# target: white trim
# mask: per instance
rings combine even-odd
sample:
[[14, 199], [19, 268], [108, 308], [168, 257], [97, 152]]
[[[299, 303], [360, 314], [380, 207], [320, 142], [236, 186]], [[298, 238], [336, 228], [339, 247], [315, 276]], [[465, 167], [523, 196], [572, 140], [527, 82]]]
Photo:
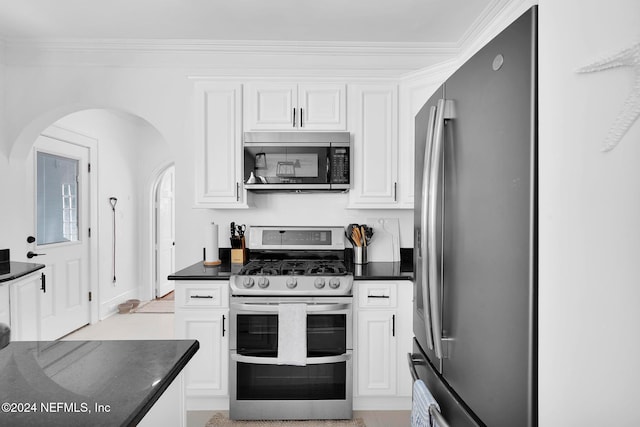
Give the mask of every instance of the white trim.
[[99, 321], [99, 296], [99, 239], [98, 226], [99, 215], [97, 206], [98, 194], [98, 175], [97, 170], [98, 160], [97, 139], [81, 133], [54, 125], [51, 125], [41, 133], [41, 135], [69, 143], [85, 147], [89, 150], [89, 161], [91, 165], [91, 173], [89, 173], [89, 179], [90, 185], [89, 192], [90, 196], [89, 205], [89, 226], [91, 229], [91, 237], [89, 240], [89, 290], [92, 294], [92, 299], [89, 303], [90, 317], [90, 323], [93, 324]]
[[459, 48], [459, 43], [405, 42], [330, 42], [296, 41], [226, 40], [176, 39], [94, 39], [72, 38], [50, 38], [48, 39], [5, 39], [6, 45], [13, 50], [28, 49], [51, 52], [77, 52], [94, 53], [98, 51], [110, 53], [124, 52], [133, 53], [189, 53], [187, 52], [212, 54], [219, 53], [243, 54], [310, 55], [339, 55], [352, 56], [383, 55], [387, 56], [410, 55], [455, 54]]

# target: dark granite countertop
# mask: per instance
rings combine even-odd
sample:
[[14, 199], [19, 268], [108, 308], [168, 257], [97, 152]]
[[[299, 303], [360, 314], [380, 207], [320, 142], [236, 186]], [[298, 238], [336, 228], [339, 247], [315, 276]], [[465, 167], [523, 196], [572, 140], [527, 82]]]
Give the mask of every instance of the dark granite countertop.
[[413, 276], [412, 265], [406, 266], [399, 262], [371, 262], [369, 263], [360, 265], [354, 264], [349, 265], [350, 270], [354, 275], [354, 281], [379, 280], [412, 280]]
[[43, 264], [11, 261], [7, 263], [0, 263], [0, 283], [5, 282], [16, 279], [36, 271], [45, 267], [45, 265]]
[[[345, 250], [345, 262], [348, 268], [354, 275], [354, 280], [409, 280], [413, 279], [413, 250], [410, 248], [401, 248], [400, 255], [401, 262], [372, 262], [361, 265], [352, 264], [352, 250]], [[230, 276], [241, 269], [243, 265], [230, 263], [230, 254], [229, 250], [221, 247], [220, 258], [222, 262], [219, 266], [205, 266], [202, 261], [197, 262], [174, 273], [168, 276], [168, 280], [228, 280]]]
[[231, 275], [243, 266], [239, 264], [231, 264], [228, 262], [224, 262], [218, 266], [205, 266], [202, 261], [196, 263], [180, 270], [168, 276], [168, 280], [228, 280]]
[[[197, 351], [200, 344], [194, 340], [130, 340], [126, 341], [92, 341], [12, 342], [0, 352], [0, 402], [3, 406], [0, 412], [0, 426], [134, 426], [140, 421]], [[96, 411], [96, 405], [108, 408], [108, 412]]]
[[[361, 265], [347, 263], [347, 266], [354, 275], [354, 280], [409, 280], [413, 279], [413, 271], [411, 263], [403, 262], [372, 262]], [[168, 280], [228, 280], [231, 275], [243, 266], [236, 264], [223, 263], [219, 266], [212, 267], [206, 266], [200, 261], [168, 276]]]

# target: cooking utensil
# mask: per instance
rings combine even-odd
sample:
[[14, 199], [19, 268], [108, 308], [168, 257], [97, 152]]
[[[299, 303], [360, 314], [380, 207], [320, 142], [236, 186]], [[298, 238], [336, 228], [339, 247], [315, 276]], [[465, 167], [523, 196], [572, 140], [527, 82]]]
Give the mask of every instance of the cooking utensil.
[[352, 239], [355, 245], [359, 247], [362, 246], [362, 237], [360, 234], [360, 228], [358, 227], [354, 227], [352, 230]]

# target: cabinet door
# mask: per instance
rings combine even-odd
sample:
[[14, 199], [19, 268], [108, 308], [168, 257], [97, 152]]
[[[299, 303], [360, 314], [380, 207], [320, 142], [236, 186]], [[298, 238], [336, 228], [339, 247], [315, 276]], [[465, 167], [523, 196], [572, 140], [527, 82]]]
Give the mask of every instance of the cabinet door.
[[357, 344], [356, 348], [357, 358], [357, 394], [361, 396], [372, 396], [381, 395], [392, 396], [396, 394], [396, 347], [395, 328], [396, 312], [389, 310], [360, 310], [357, 315]]
[[199, 341], [200, 347], [198, 351], [189, 362], [185, 369], [185, 388], [187, 397], [192, 396], [228, 396], [228, 351], [229, 347], [228, 336], [228, 310], [203, 311], [194, 308], [193, 310], [183, 310], [176, 312], [176, 339], [195, 339]]
[[355, 101], [350, 103], [353, 120], [352, 134], [353, 142], [353, 185], [349, 195], [349, 208], [388, 208], [397, 206], [397, 195], [398, 175], [397, 171], [398, 153], [398, 128], [397, 85], [374, 85], [355, 85], [348, 96]]
[[298, 88], [299, 128], [306, 130], [346, 130], [346, 86], [343, 84], [300, 84]]
[[257, 83], [248, 85], [248, 91], [247, 104], [245, 108], [247, 124], [245, 128], [248, 130], [292, 130], [298, 128], [299, 119], [297, 109], [297, 88], [296, 84], [277, 83]]
[[11, 324], [11, 341], [35, 341], [40, 340], [40, 326], [41, 296], [43, 284], [43, 277], [46, 278], [46, 274], [40, 270], [23, 278], [13, 281], [10, 286]]
[[396, 321], [395, 325], [396, 333], [397, 350], [396, 354], [400, 363], [397, 364], [397, 396], [412, 396], [413, 381], [410, 373], [406, 365], [401, 362], [406, 359], [406, 355], [412, 352], [413, 336], [413, 282], [408, 280], [397, 282], [397, 290], [398, 304]]
[[197, 146], [196, 161], [196, 207], [227, 208], [247, 207], [246, 202], [246, 193], [243, 189], [242, 182], [242, 85], [233, 83], [198, 82], [196, 87]]
[[9, 294], [9, 289], [10, 287], [8, 283], [3, 283], [5, 284], [0, 284], [0, 323], [3, 323], [11, 327], [10, 311]]

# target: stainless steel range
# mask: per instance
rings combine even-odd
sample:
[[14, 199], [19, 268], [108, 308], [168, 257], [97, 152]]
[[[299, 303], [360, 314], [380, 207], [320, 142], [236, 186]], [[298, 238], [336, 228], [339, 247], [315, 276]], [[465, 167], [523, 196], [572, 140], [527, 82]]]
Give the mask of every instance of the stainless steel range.
[[353, 277], [344, 264], [344, 230], [340, 227], [250, 227], [249, 232], [250, 261], [231, 280], [230, 391], [230, 419], [348, 419], [352, 417], [352, 293]]

